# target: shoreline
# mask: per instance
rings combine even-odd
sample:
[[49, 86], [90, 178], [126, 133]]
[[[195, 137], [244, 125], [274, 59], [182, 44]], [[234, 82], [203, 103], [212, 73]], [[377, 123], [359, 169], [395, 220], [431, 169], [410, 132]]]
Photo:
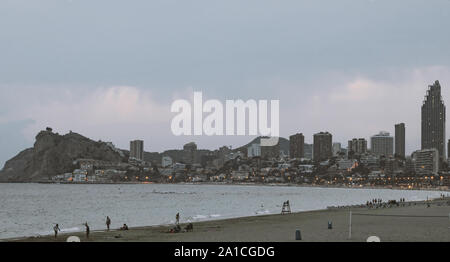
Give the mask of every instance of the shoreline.
[[[0, 240], [0, 242], [65, 242], [68, 236], [79, 236], [82, 242], [207, 242], [279, 242], [294, 241], [293, 236], [297, 227], [301, 228], [312, 238], [308, 241], [316, 242], [365, 241], [360, 232], [355, 234], [355, 239], [348, 239], [344, 237], [348, 232], [348, 217], [350, 211], [365, 214], [354, 222], [357, 226], [360, 218], [365, 219], [365, 224], [378, 229], [386, 241], [450, 241], [450, 197], [442, 198], [401, 203], [399, 207], [373, 208], [368, 208], [363, 205], [356, 205], [341, 207], [330, 207], [326, 209], [303, 211], [285, 215], [277, 214], [258, 215], [193, 222], [195, 232], [183, 233], [167, 233], [175, 225], [161, 225], [130, 227], [130, 231], [110, 230], [92, 230], [90, 239], [86, 239], [83, 232], [74, 232], [60, 233], [56, 240], [52, 235], [37, 236], [15, 237]], [[404, 222], [419, 220], [418, 225], [423, 227], [424, 232], [435, 232], [432, 234], [418, 234], [417, 227]], [[401, 234], [392, 234], [392, 230], [396, 231], [397, 227], [407, 227], [403, 240]], [[338, 233], [326, 228], [327, 224], [331, 220]], [[283, 234], [277, 234], [277, 229], [289, 227]], [[438, 223], [441, 228], [432, 228], [433, 224], [429, 224], [430, 221]], [[382, 224], [376, 224], [386, 211], [388, 218], [381, 218]], [[322, 235], [314, 236], [313, 231], [320, 231]], [[190, 222], [181, 223], [182, 229]], [[301, 224], [312, 224], [311, 228]], [[402, 223], [396, 224], [391, 221], [398, 221]], [[399, 213], [403, 218], [396, 218]]]
[[286, 183], [244, 183], [246, 182], [238, 183], [216, 182], [196, 182], [166, 183], [144, 182], [119, 182], [121, 183], [113, 182], [47, 182], [43, 182], [36, 181], [32, 182], [0, 182], [0, 184], [44, 184], [67, 185], [140, 185], [138, 184], [147, 185], [211, 185], [234, 186], [263, 186], [272, 187], [276, 186], [283, 187], [290, 187], [313, 188], [320, 188], [325, 189], [329, 188], [338, 189], [378, 189], [395, 190], [418, 191], [435, 191], [450, 192], [450, 188], [446, 186], [442, 186], [442, 188], [436, 187], [429, 188], [425, 187], [412, 188], [408, 188], [397, 186], [391, 186], [387, 187], [379, 186], [347, 186], [329, 185], [331, 186], [323, 185], [300, 184]]

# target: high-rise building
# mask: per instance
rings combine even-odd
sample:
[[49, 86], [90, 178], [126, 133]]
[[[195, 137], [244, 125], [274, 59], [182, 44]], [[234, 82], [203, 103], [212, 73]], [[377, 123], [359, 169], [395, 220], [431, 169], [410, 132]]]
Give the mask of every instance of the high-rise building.
[[290, 158], [303, 158], [304, 156], [304, 135], [301, 133], [300, 133], [290, 136]]
[[441, 92], [441, 87], [438, 80], [432, 85], [430, 85], [425, 97], [422, 107], [422, 123], [421, 146], [422, 149], [430, 149], [434, 148], [438, 150], [439, 154], [441, 160], [445, 159], [446, 154], [445, 149], [445, 132], [446, 112], [446, 108], [442, 99]]
[[337, 156], [341, 151], [342, 147], [341, 149], [341, 143], [337, 142], [335, 143], [333, 143], [332, 146], [332, 152], [333, 156]]
[[404, 123], [400, 123], [395, 125], [395, 155], [402, 158], [405, 158], [405, 125]]
[[321, 132], [314, 135], [313, 156], [313, 160], [316, 161], [324, 161], [330, 159], [332, 156], [332, 136], [333, 135], [328, 132]]
[[367, 153], [367, 140], [363, 138], [353, 138], [353, 139], [348, 141], [348, 152], [353, 152], [353, 154], [361, 155]]
[[437, 174], [439, 170], [439, 155], [438, 150], [433, 148], [434, 149], [428, 149], [415, 151], [412, 155], [412, 159], [414, 164], [414, 169], [417, 174], [425, 175], [426, 174]]
[[447, 153], [447, 157], [450, 157], [450, 138], [448, 141], [447, 148], [448, 152]]
[[394, 140], [392, 136], [387, 132], [381, 131], [380, 133], [371, 137], [371, 150], [372, 154], [379, 156], [387, 156], [385, 157], [393, 156], [393, 144]]
[[130, 159], [139, 160], [143, 161], [144, 159], [144, 141], [140, 140], [135, 140], [130, 142]]

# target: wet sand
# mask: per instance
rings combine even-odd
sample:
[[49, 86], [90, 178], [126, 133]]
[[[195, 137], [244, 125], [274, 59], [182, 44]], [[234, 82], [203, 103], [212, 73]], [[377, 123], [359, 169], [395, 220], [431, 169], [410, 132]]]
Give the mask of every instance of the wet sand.
[[[417, 241], [450, 242], [450, 199], [428, 201], [430, 207], [424, 202], [405, 203], [404, 206], [387, 208], [371, 209], [364, 207], [355, 207], [303, 212], [284, 215], [270, 215], [202, 222], [194, 223], [194, 231], [187, 233], [167, 233], [172, 226], [163, 226], [132, 228], [128, 231], [92, 231], [88, 240], [83, 233], [60, 234], [57, 239], [52, 236], [12, 239], [6, 241], [35, 242], [45, 242], [66, 241], [68, 236], [79, 236], [82, 242], [233, 242], [288, 242], [295, 241], [295, 233], [298, 228], [301, 232], [303, 242], [334, 242], [365, 241], [370, 236], [377, 236], [384, 242], [396, 241], [403, 242]], [[349, 219], [350, 209], [352, 213], [352, 237], [349, 239]], [[328, 221], [332, 221], [333, 229], [328, 229]]]

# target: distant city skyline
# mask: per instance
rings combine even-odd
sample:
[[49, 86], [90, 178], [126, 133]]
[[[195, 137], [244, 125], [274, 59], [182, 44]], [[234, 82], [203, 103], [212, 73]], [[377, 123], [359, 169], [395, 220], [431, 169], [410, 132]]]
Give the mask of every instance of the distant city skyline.
[[[153, 152], [179, 148], [191, 141], [196, 142], [199, 148], [215, 149], [224, 145], [243, 146], [254, 138], [246, 136], [224, 137], [175, 137], [170, 132], [170, 105], [176, 99], [187, 99], [196, 91], [202, 91], [206, 99], [280, 99], [280, 135], [285, 138], [300, 132], [305, 136], [305, 143], [312, 144], [314, 133], [328, 130], [333, 136], [333, 142], [339, 142], [345, 147], [351, 138], [364, 138], [369, 142], [371, 136], [382, 130], [395, 134], [395, 123], [406, 124], [405, 149], [407, 155], [421, 148], [421, 128], [420, 107], [428, 86], [436, 80], [440, 81], [443, 100], [450, 101], [450, 35], [440, 30], [450, 25], [450, 1], [355, 1], [288, 1], [282, 5], [272, 1], [224, 1], [219, 3], [203, 0], [174, 3], [170, 1], [144, 1], [131, 5], [127, 2], [95, 1], [45, 1], [1, 1], [0, 6], [0, 129], [0, 166], [25, 148], [32, 147], [35, 135], [47, 126], [62, 134], [72, 130], [95, 140], [111, 141], [119, 148], [127, 149], [131, 140], [140, 139], [145, 141], [145, 150]], [[97, 12], [107, 7], [108, 12]]]

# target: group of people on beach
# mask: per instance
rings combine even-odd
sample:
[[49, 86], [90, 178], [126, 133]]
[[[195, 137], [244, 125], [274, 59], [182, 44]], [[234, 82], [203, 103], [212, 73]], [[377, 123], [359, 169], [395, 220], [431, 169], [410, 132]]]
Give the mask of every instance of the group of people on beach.
[[[175, 226], [175, 227], [169, 230], [169, 233], [181, 233], [182, 231], [182, 229], [180, 225], [180, 215], [181, 214], [177, 213], [175, 219], [176, 217]], [[184, 232], [192, 232], [194, 228], [193, 224], [191, 223], [190, 223], [184, 228]]]
[[382, 199], [372, 199], [371, 201], [367, 201], [366, 203], [366, 207], [371, 208], [383, 208], [395, 206], [400, 206], [400, 204], [404, 204], [406, 201], [406, 199], [404, 198], [400, 198], [399, 201], [395, 200], [390, 200], [384, 203]]
[[[53, 227], [54, 233], [54, 237], [56, 238], [58, 237], [58, 233], [62, 231], [61, 230], [58, 223]], [[88, 223], [86, 222], [83, 224], [85, 227], [86, 238], [89, 239], [90, 232], [90, 228]], [[107, 215], [106, 222], [107, 231], [110, 231], [111, 224], [112, 222], [110, 217], [108, 216]], [[129, 230], [129, 228], [127, 224], [125, 224], [118, 230], [125, 231]]]
[[[182, 230], [180, 224], [180, 215], [181, 214], [177, 213], [175, 219], [176, 219], [175, 226], [174, 228], [170, 230], [170, 233], [180, 233]], [[54, 237], [56, 238], [58, 237], [58, 233], [62, 231], [61, 230], [58, 223], [53, 227], [54, 233]], [[110, 231], [112, 221], [110, 217], [108, 215], [106, 218], [106, 223], [105, 221], [107, 231]], [[87, 222], [84, 223], [85, 228], [86, 238], [89, 239], [90, 232], [90, 228]], [[194, 228], [192, 222], [185, 227], [184, 231], [187, 232], [192, 232]], [[123, 226], [118, 230], [123, 231], [127, 231], [130, 229], [129, 228], [127, 224], [123, 224]]]
[[359, 207], [364, 208], [362, 207], [371, 208], [388, 208], [396, 206], [405, 205], [406, 199], [404, 198], [400, 198], [400, 200], [391, 200], [384, 202], [382, 198], [377, 198], [369, 201], [366, 201], [366, 204], [355, 205], [351, 206], [352, 205], [346, 206], [337, 206], [327, 207], [330, 208], [336, 208], [340, 209], [352, 207]]

